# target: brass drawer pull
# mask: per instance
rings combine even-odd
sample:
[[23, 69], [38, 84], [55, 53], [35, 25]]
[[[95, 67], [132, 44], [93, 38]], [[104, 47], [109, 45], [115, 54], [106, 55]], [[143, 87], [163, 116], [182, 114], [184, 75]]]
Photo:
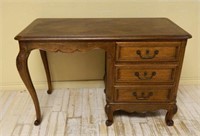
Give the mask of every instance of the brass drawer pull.
[[141, 77], [139, 72], [135, 72], [135, 76], [139, 77], [138, 78], [138, 79], [143, 80], [151, 80], [156, 74], [156, 72], [152, 72], [151, 76], [148, 77], [147, 74], [148, 76], [147, 72], [144, 72], [143, 77]]
[[153, 97], [153, 92], [149, 92], [149, 93], [145, 95], [145, 93], [143, 91], [139, 97], [136, 92], [132, 92], [134, 93], [132, 95], [136, 97], [137, 100], [148, 100], [152, 95]]
[[148, 50], [146, 50], [146, 55], [144, 56], [143, 57], [140, 50], [138, 50], [137, 49], [136, 54], [140, 56], [141, 59], [151, 59], [155, 58], [156, 54], [157, 56], [159, 52], [158, 50], [155, 50], [153, 55], [151, 57], [150, 55], [150, 51]]

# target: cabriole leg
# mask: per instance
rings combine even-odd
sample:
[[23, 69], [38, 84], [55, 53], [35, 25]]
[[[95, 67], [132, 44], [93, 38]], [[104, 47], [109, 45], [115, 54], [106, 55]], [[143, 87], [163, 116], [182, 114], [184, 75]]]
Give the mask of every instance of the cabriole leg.
[[51, 79], [49, 67], [48, 62], [46, 51], [40, 50], [40, 53], [42, 60], [44, 66], [47, 79], [48, 85], [48, 89], [47, 93], [50, 94], [52, 93], [52, 88]]
[[19, 54], [18, 54], [16, 62], [18, 71], [21, 77], [21, 78], [23, 81], [31, 96], [34, 103], [35, 108], [36, 112], [36, 121], [34, 123], [35, 125], [39, 125], [41, 122], [41, 112], [40, 110], [38, 98], [34, 87], [31, 80], [27, 64], [28, 56], [29, 58], [30, 51], [28, 51], [24, 48], [21, 48]]
[[165, 119], [167, 125], [169, 126], [173, 126], [174, 125], [174, 121], [172, 119], [175, 114], [176, 114], [178, 109], [176, 103], [173, 107], [172, 105], [172, 109], [171, 107], [167, 112]]
[[109, 104], [106, 104], [105, 109], [105, 111], [107, 115], [108, 119], [106, 120], [106, 124], [107, 126], [111, 126], [113, 123], [113, 113], [112, 109]]

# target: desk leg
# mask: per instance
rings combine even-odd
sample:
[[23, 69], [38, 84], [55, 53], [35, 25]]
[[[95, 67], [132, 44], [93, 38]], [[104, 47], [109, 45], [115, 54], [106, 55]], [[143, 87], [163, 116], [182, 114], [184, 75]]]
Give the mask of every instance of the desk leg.
[[113, 123], [113, 114], [112, 107], [108, 104], [106, 104], [105, 109], [105, 111], [107, 115], [108, 119], [106, 121], [106, 126], [111, 126]]
[[107, 115], [108, 119], [107, 118], [106, 124], [107, 126], [111, 126], [113, 123], [113, 113], [115, 110], [115, 109], [111, 103], [113, 103], [114, 86], [114, 78], [115, 74], [114, 72], [115, 66], [114, 68], [115, 64], [115, 46], [110, 49], [110, 52], [106, 52], [106, 78], [105, 76], [106, 80], [105, 86], [106, 90], [105, 92], [106, 94], [106, 102], [105, 111]]
[[167, 112], [166, 116], [165, 117], [165, 121], [168, 126], [173, 126], [174, 125], [174, 121], [172, 119], [175, 114], [176, 114], [178, 109], [176, 104], [175, 104], [172, 106], [171, 107]]
[[21, 78], [23, 81], [31, 96], [34, 103], [35, 108], [36, 112], [36, 121], [34, 123], [35, 125], [39, 125], [41, 121], [41, 112], [40, 110], [38, 98], [34, 87], [32, 82], [30, 76], [27, 64], [28, 56], [29, 58], [30, 51], [26, 51], [25, 49], [21, 48], [19, 54], [18, 54], [16, 62], [18, 71], [21, 77]]
[[44, 51], [40, 50], [40, 54], [42, 59], [46, 74], [48, 85], [48, 89], [47, 93], [50, 94], [52, 93], [52, 89], [51, 78], [49, 68], [47, 57], [46, 51]]

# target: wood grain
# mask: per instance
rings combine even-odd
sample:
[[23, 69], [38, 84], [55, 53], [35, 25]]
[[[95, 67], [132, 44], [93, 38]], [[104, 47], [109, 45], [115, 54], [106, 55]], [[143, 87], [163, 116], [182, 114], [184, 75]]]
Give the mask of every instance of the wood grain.
[[[179, 54], [180, 42], [176, 41], [167, 42], [167, 41], [156, 42], [156, 41], [145, 42], [141, 41], [143, 42], [117, 42], [117, 51], [116, 60], [124, 62], [123, 61], [127, 62], [127, 61], [131, 62], [144, 61], [177, 61]], [[140, 51], [140, 55], [136, 52]], [[155, 51], [157, 51], [157, 54], [155, 54]]]

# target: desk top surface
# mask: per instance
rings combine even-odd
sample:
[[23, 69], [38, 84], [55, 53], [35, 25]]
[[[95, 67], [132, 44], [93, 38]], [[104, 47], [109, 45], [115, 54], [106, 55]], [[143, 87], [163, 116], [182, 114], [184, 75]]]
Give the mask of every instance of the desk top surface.
[[27, 27], [20, 33], [14, 39], [21, 41], [53, 40], [138, 40], [169, 39], [186, 39], [191, 38], [191, 35], [175, 24], [167, 18], [40, 18], [35, 20]]

